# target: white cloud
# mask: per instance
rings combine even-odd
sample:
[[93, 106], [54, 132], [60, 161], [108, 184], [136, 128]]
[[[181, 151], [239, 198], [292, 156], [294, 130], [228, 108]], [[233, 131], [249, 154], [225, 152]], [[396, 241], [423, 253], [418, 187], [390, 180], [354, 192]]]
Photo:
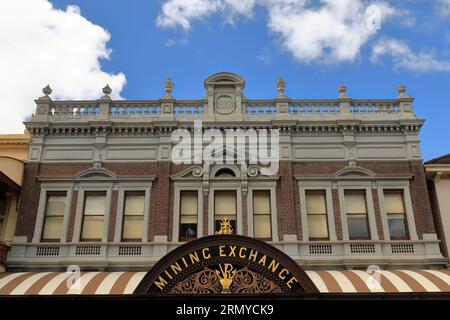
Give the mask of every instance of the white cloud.
[[52, 99], [97, 99], [101, 94], [101, 88], [108, 83], [113, 90], [112, 98], [118, 98], [122, 89], [126, 82], [124, 74], [110, 74], [102, 71], [99, 59], [109, 59], [110, 51], [106, 46], [110, 38], [108, 32], [101, 27], [92, 23], [80, 15], [79, 7], [69, 6], [66, 11], [57, 10], [46, 0], [1, 0], [0, 5], [0, 95], [2, 99], [0, 110], [1, 127], [0, 132], [6, 133], [19, 132], [23, 130], [22, 120], [35, 111], [34, 99], [42, 95], [41, 89], [49, 83], [53, 90]]
[[191, 25], [190, 20], [199, 19], [209, 15], [217, 11], [221, 2], [218, 0], [171, 0], [166, 2], [162, 5], [161, 14], [157, 17], [156, 22], [159, 27], [180, 27], [186, 30], [191, 29]]
[[433, 51], [414, 53], [406, 42], [389, 38], [381, 38], [374, 46], [372, 50], [372, 62], [376, 63], [380, 63], [380, 57], [385, 56], [391, 56], [395, 69], [403, 69], [418, 72], [422, 72], [439, 71], [450, 72], [450, 62], [437, 59]]
[[302, 62], [310, 62], [319, 60], [320, 62], [331, 63], [356, 60], [362, 47], [377, 33], [377, 29], [368, 23], [379, 19], [380, 24], [388, 17], [394, 14], [395, 10], [386, 4], [378, 3], [375, 19], [372, 18], [368, 8], [374, 8], [359, 0], [322, 0], [320, 7], [309, 7], [296, 3], [277, 3], [271, 6], [269, 12], [269, 29], [280, 36], [282, 45], [298, 60]]
[[[375, 14], [381, 24], [388, 17], [408, 15], [406, 11], [396, 9], [384, 2], [374, 1], [370, 2], [362, 0], [322, 0], [318, 1], [298, 0], [165, 0], [156, 24], [160, 27], [173, 28], [180, 27], [187, 31], [192, 30], [191, 21], [203, 19], [216, 13], [224, 15], [227, 22], [232, 22], [240, 15], [251, 18], [256, 5], [264, 6], [268, 13], [268, 29], [279, 38], [281, 45], [299, 61], [304, 62], [318, 61], [324, 63], [351, 61], [358, 57], [362, 47], [377, 33], [377, 29], [370, 26], [368, 22], [373, 21], [374, 12], [369, 10], [375, 8]], [[409, 24], [415, 23], [410, 18]]]
[[450, 16], [450, 0], [437, 0], [436, 10], [439, 15], [445, 18], [446, 17]]

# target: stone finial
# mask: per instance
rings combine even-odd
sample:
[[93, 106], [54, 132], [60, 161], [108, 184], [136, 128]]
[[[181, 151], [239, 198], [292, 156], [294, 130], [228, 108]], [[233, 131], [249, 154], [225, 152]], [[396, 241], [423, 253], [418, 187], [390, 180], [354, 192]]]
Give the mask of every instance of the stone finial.
[[173, 89], [175, 84], [172, 81], [171, 77], [168, 77], [166, 81], [164, 86], [165, 92], [167, 97], [170, 97], [172, 95]]
[[407, 90], [406, 86], [402, 84], [400, 84], [397, 88], [397, 92], [399, 93], [399, 97], [409, 97], [406, 94], [406, 90]]
[[109, 85], [108, 83], [103, 89], [102, 87], [102, 91], [105, 96], [109, 96], [112, 92], [112, 90]]
[[339, 98], [347, 98], [346, 94], [347, 90], [347, 87], [345, 85], [341, 84], [338, 88]]
[[285, 94], [286, 83], [285, 82], [282, 77], [278, 77], [277, 82], [275, 84], [278, 94], [278, 96], [284, 96]]
[[45, 96], [49, 96], [52, 92], [52, 90], [50, 86], [48, 85], [42, 89], [42, 93], [43, 92]]

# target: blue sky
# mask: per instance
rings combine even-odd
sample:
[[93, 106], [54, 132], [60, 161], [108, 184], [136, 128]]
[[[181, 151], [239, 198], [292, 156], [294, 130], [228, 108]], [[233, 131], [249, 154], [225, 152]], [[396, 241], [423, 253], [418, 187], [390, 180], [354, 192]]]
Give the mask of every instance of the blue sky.
[[[423, 155], [425, 160], [450, 152], [450, 1], [442, 0], [384, 2], [383, 17], [380, 29], [371, 34], [353, 51], [340, 58], [326, 42], [336, 41], [332, 36], [320, 42], [321, 53], [301, 53], [306, 47], [294, 29], [292, 35], [279, 30], [286, 27], [277, 25], [274, 8], [258, 3], [250, 8], [225, 7], [193, 11], [181, 17], [190, 23], [187, 27], [173, 21], [176, 17], [164, 15], [163, 6], [172, 1], [172, 8], [177, 5], [177, 0], [157, 1], [51, 0], [53, 7], [65, 11], [68, 5], [78, 5], [82, 17], [110, 33], [110, 40], [105, 42], [106, 47], [112, 50], [108, 59], [99, 59], [101, 71], [110, 74], [123, 73], [127, 81], [121, 88], [120, 96], [130, 99], [155, 99], [163, 95], [163, 83], [169, 74], [175, 83], [174, 96], [181, 99], [200, 98], [204, 95], [203, 80], [210, 74], [221, 71], [235, 72], [246, 79], [245, 95], [249, 98], [271, 98], [275, 96], [274, 82], [278, 76], [283, 76], [287, 84], [286, 93], [293, 98], [337, 98], [337, 86], [343, 82], [348, 88], [348, 96], [355, 98], [397, 98], [396, 86], [401, 83], [407, 86], [409, 94], [415, 98], [415, 111], [421, 117], [427, 120], [421, 134]], [[311, 1], [296, 12], [292, 21], [300, 15], [306, 23], [292, 28], [311, 28], [310, 32], [314, 32], [315, 28], [301, 10], [308, 10], [313, 13], [321, 9], [325, 2]], [[190, 0], [197, 8], [207, 0]], [[375, 60], [373, 51], [378, 46], [381, 52]], [[370, 5], [368, 1], [361, 1], [362, 5]], [[229, 0], [236, 6], [238, 2]]]

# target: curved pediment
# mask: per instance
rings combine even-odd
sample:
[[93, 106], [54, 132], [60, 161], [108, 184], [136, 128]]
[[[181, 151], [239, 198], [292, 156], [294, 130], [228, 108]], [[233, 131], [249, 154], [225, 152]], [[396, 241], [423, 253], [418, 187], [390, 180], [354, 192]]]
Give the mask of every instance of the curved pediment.
[[205, 81], [205, 86], [209, 85], [220, 84], [236, 84], [243, 85], [245, 84], [245, 80], [241, 77], [236, 74], [229, 72], [220, 72], [212, 75], [208, 77]]
[[335, 175], [337, 177], [375, 177], [376, 175], [375, 173], [367, 169], [359, 167], [347, 167], [336, 172]]
[[103, 168], [94, 168], [96, 169], [91, 169], [85, 170], [81, 172], [77, 175], [77, 179], [97, 180], [98, 179], [104, 180], [105, 179], [111, 179], [111, 180], [116, 178], [116, 175], [112, 172]]
[[215, 166], [211, 169], [211, 177], [219, 178], [222, 177], [240, 177], [241, 175], [239, 168], [236, 165], [220, 164]]

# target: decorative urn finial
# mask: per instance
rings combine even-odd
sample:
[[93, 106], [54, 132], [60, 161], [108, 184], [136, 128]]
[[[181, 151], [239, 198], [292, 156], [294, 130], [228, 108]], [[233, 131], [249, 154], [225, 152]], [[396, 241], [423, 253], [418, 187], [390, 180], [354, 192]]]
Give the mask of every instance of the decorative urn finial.
[[164, 85], [166, 96], [170, 97], [172, 94], [174, 86], [174, 82], [173, 84], [171, 77], [168, 77], [165, 83], [165, 87]]
[[284, 96], [285, 94], [286, 83], [285, 82], [282, 77], [278, 77], [277, 81], [275, 85], [276, 85], [277, 93], [278, 91], [278, 96]]
[[43, 92], [45, 96], [49, 96], [52, 92], [52, 90], [50, 86], [48, 85], [42, 89], [42, 93]]
[[112, 90], [109, 85], [108, 83], [102, 90], [102, 91], [105, 96], [109, 96], [112, 92]]
[[397, 92], [399, 93], [399, 97], [405, 97], [406, 95], [406, 91], [407, 89], [405, 85], [401, 84], [397, 87]]
[[346, 97], [347, 87], [345, 85], [341, 84], [338, 88], [339, 98], [346, 98], [347, 96]]

